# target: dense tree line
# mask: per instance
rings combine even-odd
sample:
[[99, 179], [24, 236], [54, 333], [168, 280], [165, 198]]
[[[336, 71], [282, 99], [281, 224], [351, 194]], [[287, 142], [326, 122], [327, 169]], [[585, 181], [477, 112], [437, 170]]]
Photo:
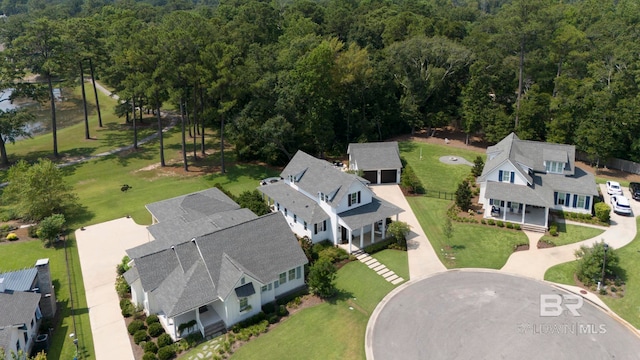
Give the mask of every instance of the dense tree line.
[[[118, 111], [136, 126], [135, 109], [142, 105], [155, 109], [160, 123], [160, 107], [170, 103], [181, 115], [184, 135], [204, 154], [204, 132], [217, 131], [223, 156], [225, 142], [231, 142], [239, 158], [284, 163], [298, 148], [319, 155], [329, 152], [343, 152], [349, 142], [382, 140], [397, 134], [453, 124], [469, 134], [484, 134], [491, 143], [514, 131], [523, 139], [572, 143], [596, 160], [612, 156], [640, 161], [640, 122], [640, 100], [638, 86], [640, 79], [640, 4], [635, 0], [592, 0], [561, 2], [546, 0], [365, 0], [224, 0], [208, 2], [177, 0], [146, 2], [96, 0], [51, 2], [4, 0], [1, 8], [7, 14], [1, 34], [15, 76], [27, 69], [50, 79], [79, 79], [82, 59], [91, 59], [99, 76], [127, 100]], [[48, 51], [38, 52], [33, 40], [44, 28], [50, 40]]]

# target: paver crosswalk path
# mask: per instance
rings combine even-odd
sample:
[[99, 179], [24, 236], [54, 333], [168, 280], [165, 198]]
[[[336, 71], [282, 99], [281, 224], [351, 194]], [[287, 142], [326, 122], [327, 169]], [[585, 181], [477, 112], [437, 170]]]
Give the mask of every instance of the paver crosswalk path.
[[372, 257], [367, 253], [362, 250], [359, 250], [353, 253], [359, 261], [367, 266], [381, 276], [387, 281], [395, 285], [396, 285], [406, 280], [396, 274], [391, 270], [387, 268], [384, 264], [382, 264], [376, 259]]

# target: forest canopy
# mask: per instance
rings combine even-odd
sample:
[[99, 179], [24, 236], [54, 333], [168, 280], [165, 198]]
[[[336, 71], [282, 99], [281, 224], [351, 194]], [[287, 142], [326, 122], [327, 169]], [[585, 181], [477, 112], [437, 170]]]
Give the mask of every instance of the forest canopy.
[[[98, 0], [2, 0], [1, 10], [4, 14], [0, 38], [15, 67], [2, 73], [17, 76], [15, 64], [23, 63], [57, 77], [79, 81], [77, 62], [91, 58], [99, 78], [115, 89], [122, 99], [156, 108], [168, 104], [189, 114], [190, 122], [223, 132], [240, 159], [284, 163], [298, 148], [320, 156], [326, 152], [343, 153], [349, 142], [384, 140], [398, 134], [451, 125], [471, 135], [482, 134], [491, 143], [514, 131], [523, 139], [574, 144], [595, 160], [614, 156], [640, 162], [640, 116], [640, 3], [636, 0], [592, 0], [560, 2], [548, 0], [318, 0], [270, 1], [248, 0], [193, 1], [181, 0], [120, 1]], [[49, 36], [56, 40], [43, 62], [31, 65], [28, 52], [21, 51], [45, 24]]]

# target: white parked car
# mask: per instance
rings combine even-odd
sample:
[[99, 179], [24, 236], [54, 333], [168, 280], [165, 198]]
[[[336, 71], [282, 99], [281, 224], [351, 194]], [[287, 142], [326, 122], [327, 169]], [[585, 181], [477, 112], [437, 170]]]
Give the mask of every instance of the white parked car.
[[625, 196], [621, 195], [613, 195], [610, 200], [612, 207], [613, 211], [618, 214], [622, 214], [629, 215], [631, 214], [631, 209], [629, 201]]
[[606, 183], [607, 193], [610, 195], [622, 195], [622, 189], [619, 183], [615, 181], [607, 181]]

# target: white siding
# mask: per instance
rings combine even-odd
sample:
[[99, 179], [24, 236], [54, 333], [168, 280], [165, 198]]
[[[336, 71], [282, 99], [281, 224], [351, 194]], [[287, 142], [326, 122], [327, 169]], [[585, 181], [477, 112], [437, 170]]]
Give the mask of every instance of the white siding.
[[131, 286], [132, 303], [133, 303], [137, 306], [144, 306], [144, 291], [141, 284], [141, 280], [137, 278], [137, 280], [133, 282], [130, 286]]
[[521, 176], [521, 175], [516, 169], [510, 162], [506, 161], [499, 166], [495, 168], [489, 173], [488, 173], [486, 177], [486, 181], [492, 181], [499, 182], [499, 174], [500, 170], [505, 171], [511, 172], [515, 172], [514, 184], [521, 185], [527, 185], [527, 180]]
[[286, 272], [287, 276], [287, 282], [283, 284], [279, 284], [278, 288], [275, 291], [274, 295], [277, 297], [287, 293], [295, 289], [304, 285], [304, 270], [302, 266], [300, 266], [300, 270], [295, 270], [300, 272], [300, 278], [297, 277], [293, 280], [289, 280], [288, 271]]
[[[371, 203], [372, 199], [372, 191], [363, 184], [358, 181], [354, 181], [350, 186], [347, 193], [340, 202], [335, 208], [335, 212], [338, 213], [356, 208], [360, 206], [365, 205]], [[359, 204], [352, 204], [350, 207], [348, 202], [349, 194], [353, 193], [357, 193], [359, 190], [361, 194], [360, 197], [361, 200]]]

